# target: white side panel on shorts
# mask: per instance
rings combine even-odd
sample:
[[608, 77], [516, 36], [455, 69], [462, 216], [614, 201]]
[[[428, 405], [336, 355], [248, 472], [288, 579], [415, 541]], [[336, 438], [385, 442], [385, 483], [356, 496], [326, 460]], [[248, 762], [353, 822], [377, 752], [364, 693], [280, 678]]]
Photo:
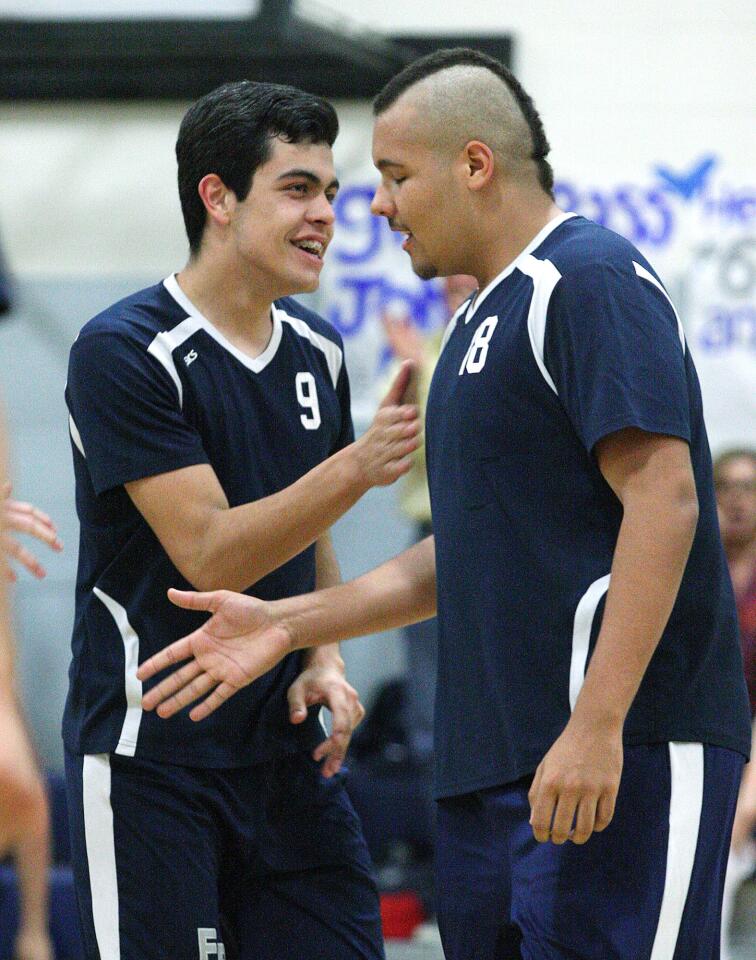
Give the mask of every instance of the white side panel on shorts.
[[587, 660], [589, 649], [591, 631], [597, 607], [601, 599], [608, 590], [611, 575], [607, 575], [593, 582], [578, 603], [575, 614], [573, 626], [572, 654], [570, 668], [569, 693], [570, 710], [573, 710], [584, 681]]
[[90, 883], [90, 894], [96, 940], [101, 958], [109, 960], [120, 960], [119, 909], [112, 808], [111, 803], [111, 772], [108, 754], [84, 755], [83, 762], [83, 802], [85, 837]]
[[519, 270], [532, 278], [534, 287], [527, 320], [528, 332], [532, 350], [537, 364], [542, 375], [553, 392], [557, 394], [557, 389], [545, 364], [544, 355], [544, 346], [547, 312], [552, 293], [561, 276], [554, 264], [547, 260], [539, 260], [529, 255], [518, 258], [516, 266]]
[[650, 960], [673, 960], [695, 859], [703, 800], [704, 776], [704, 751], [702, 743], [681, 743], [673, 742], [669, 744], [671, 776], [669, 831], [665, 883], [657, 929]]
[[139, 638], [129, 622], [126, 610], [111, 597], [95, 586], [93, 591], [110, 612], [122, 637], [125, 665], [124, 682], [127, 707], [119, 741], [115, 750], [116, 754], [134, 757], [142, 715], [142, 683], [136, 676], [139, 654]]
[[71, 415], [69, 413], [69, 428], [71, 437], [75, 445], [82, 455], [82, 456], [86, 458], [86, 456], [79, 431]]

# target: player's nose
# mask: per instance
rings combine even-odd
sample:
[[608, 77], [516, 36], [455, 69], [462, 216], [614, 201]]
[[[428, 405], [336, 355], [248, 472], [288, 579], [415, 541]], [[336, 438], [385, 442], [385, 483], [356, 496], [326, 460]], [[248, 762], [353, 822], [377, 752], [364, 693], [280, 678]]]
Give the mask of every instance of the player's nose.
[[335, 216], [333, 204], [324, 193], [318, 196], [309, 207], [308, 214], [308, 219], [313, 222], [317, 222], [332, 225], [335, 220]]
[[395, 206], [387, 189], [383, 184], [379, 184], [375, 191], [370, 208], [372, 213], [376, 216], [382, 216], [390, 219], [395, 214]]

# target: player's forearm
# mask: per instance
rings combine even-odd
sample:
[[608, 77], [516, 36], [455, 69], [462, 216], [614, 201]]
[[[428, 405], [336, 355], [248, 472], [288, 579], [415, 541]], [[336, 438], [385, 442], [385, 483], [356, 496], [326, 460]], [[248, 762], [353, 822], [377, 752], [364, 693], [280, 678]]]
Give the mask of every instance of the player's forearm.
[[435, 614], [436, 605], [434, 538], [430, 537], [379, 567], [350, 582], [311, 594], [274, 602], [270, 608], [284, 623], [291, 636], [293, 649], [316, 646], [390, 629], [429, 618]]
[[228, 589], [242, 591], [298, 554], [331, 528], [334, 522], [358, 501], [371, 485], [360, 469], [351, 446], [340, 451], [307, 473], [292, 485], [277, 493], [254, 502], [229, 509], [218, 509], [211, 516], [202, 541], [191, 565], [189, 580], [198, 590]]
[[600, 634], [572, 717], [586, 722], [622, 725], [666, 625], [675, 601], [696, 529], [698, 510], [694, 487], [681, 490], [671, 486], [665, 489], [647, 489], [628, 497], [624, 503], [624, 514], [613, 559], [610, 584]]
[[[319, 538], [316, 544], [316, 590], [322, 590], [339, 585], [342, 581], [338, 562], [330, 534], [326, 534]], [[308, 649], [305, 655], [305, 662], [308, 666], [327, 663], [334, 664], [343, 671], [345, 667], [340, 651], [340, 646], [338, 642], [332, 642]]]

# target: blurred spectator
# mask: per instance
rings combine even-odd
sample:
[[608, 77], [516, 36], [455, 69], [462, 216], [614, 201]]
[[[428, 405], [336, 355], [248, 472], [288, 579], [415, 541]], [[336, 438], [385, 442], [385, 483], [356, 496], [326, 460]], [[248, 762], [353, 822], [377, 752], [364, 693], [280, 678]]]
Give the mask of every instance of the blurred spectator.
[[748, 449], [730, 450], [718, 457], [713, 467], [721, 534], [735, 593], [746, 677], [754, 722], [752, 759], [745, 769], [736, 811], [725, 888], [722, 924], [722, 958], [726, 960], [730, 957], [729, 934], [735, 895], [740, 884], [752, 874], [756, 863], [756, 845], [753, 840], [756, 827], [756, 451]]
[[[421, 761], [429, 760], [432, 752], [434, 695], [436, 678], [436, 618], [405, 627], [407, 667], [406, 723], [411, 757]], [[383, 317], [383, 326], [390, 347], [397, 360], [412, 359], [417, 367], [417, 401], [423, 421], [431, 381], [444, 331], [440, 329], [424, 335], [413, 323], [411, 317], [387, 312]], [[419, 541], [432, 534], [431, 511], [426, 472], [425, 450], [422, 446], [415, 454], [412, 467], [403, 480], [400, 492], [400, 507], [415, 525], [415, 539]], [[456, 275], [443, 279], [448, 320], [477, 288], [477, 281], [472, 276]]]
[[[29, 533], [57, 550], [62, 548], [51, 519], [30, 504], [9, 499], [10, 484], [0, 483], [0, 634], [0, 734], [2, 745], [0, 752], [0, 857], [10, 853], [15, 861], [19, 889], [20, 919], [14, 950], [14, 960], [52, 960], [53, 952], [48, 926], [48, 870], [50, 863], [49, 811], [45, 789], [16, 697], [14, 652], [7, 582], [16, 578], [7, 561], [12, 557], [39, 578], [46, 573], [34, 555], [19, 543], [9, 531]], [[0, 422], [0, 479], [7, 476], [4, 429]]]

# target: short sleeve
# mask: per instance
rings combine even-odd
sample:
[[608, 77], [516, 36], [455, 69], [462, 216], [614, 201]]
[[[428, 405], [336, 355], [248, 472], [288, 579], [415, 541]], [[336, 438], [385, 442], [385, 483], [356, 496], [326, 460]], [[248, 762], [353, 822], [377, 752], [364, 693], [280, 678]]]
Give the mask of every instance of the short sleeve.
[[139, 342], [117, 333], [103, 332], [82, 335], [74, 344], [70, 355], [66, 398], [76, 434], [77, 446], [84, 457], [96, 494], [131, 481], [202, 463], [208, 462], [199, 433], [184, 419], [175, 385], [167, 373]]
[[339, 402], [341, 417], [341, 426], [338, 438], [331, 453], [334, 453], [347, 446], [354, 441], [354, 430], [351, 412], [350, 386], [345, 362], [342, 363], [337, 382], [336, 390]]
[[583, 266], [561, 277], [553, 290], [547, 314], [543, 358], [568, 416], [587, 451], [591, 452], [600, 439], [623, 428], [635, 427], [648, 432], [671, 435], [690, 441], [690, 416], [684, 345], [675, 312], [659, 283], [639, 276], [629, 256], [626, 264], [605, 263]]

